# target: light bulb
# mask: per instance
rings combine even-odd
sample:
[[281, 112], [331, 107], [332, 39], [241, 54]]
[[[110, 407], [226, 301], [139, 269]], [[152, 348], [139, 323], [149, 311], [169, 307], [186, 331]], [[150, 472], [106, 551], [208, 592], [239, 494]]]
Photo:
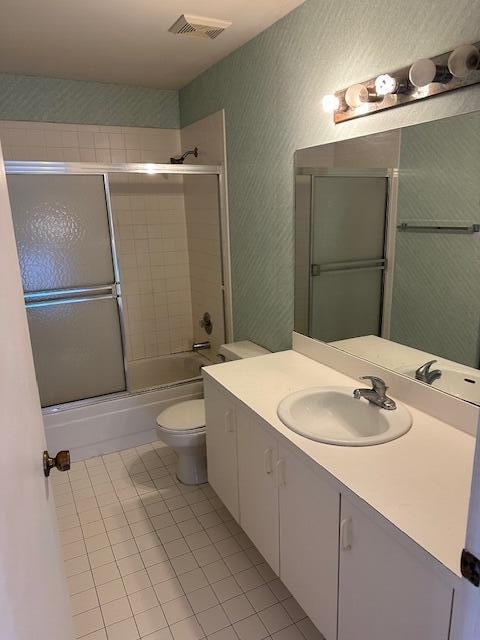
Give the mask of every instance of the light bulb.
[[452, 76], [459, 78], [463, 78], [467, 76], [470, 71], [477, 69], [480, 61], [480, 52], [474, 45], [466, 44], [458, 47], [451, 53], [448, 59], [448, 69]]
[[430, 59], [425, 58], [417, 61], [410, 67], [409, 74], [409, 80], [415, 87], [422, 88], [433, 82], [436, 74], [436, 64]]
[[324, 111], [328, 113], [333, 113], [338, 109], [340, 105], [340, 101], [338, 97], [332, 94], [324, 96], [322, 100], [322, 106]]
[[355, 84], [348, 88], [345, 93], [345, 100], [348, 106], [352, 108], [357, 108], [369, 102], [374, 102], [382, 100], [384, 96], [379, 96], [371, 89], [361, 84]]
[[352, 108], [356, 108], [362, 105], [363, 103], [368, 102], [368, 90], [364, 85], [360, 84], [356, 84], [349, 87], [346, 91], [345, 96], [345, 100], [348, 105]]
[[388, 74], [382, 74], [377, 77], [375, 81], [375, 88], [377, 95], [381, 96], [385, 96], [396, 92], [398, 88], [398, 81], [394, 78]]

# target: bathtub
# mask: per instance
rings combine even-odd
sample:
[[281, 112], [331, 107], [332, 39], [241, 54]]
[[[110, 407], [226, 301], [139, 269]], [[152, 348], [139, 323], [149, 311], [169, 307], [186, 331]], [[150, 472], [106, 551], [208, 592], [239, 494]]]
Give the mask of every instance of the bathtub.
[[203, 397], [203, 384], [201, 380], [201, 366], [213, 363], [201, 354], [190, 352], [140, 360], [128, 364], [128, 391], [46, 408], [42, 411], [48, 449], [55, 454], [61, 449], [69, 449], [73, 461], [108, 453], [153, 442], [158, 439], [155, 424], [156, 417], [163, 409], [176, 402]]

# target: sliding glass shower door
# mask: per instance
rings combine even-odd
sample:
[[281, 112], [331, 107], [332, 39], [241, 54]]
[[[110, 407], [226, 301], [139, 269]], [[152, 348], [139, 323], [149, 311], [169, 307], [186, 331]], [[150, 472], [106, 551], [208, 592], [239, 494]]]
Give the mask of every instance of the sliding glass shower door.
[[126, 389], [118, 294], [120, 290], [115, 277], [107, 200], [103, 175], [16, 175], [12, 174], [7, 177], [36, 372], [42, 407], [122, 391]]

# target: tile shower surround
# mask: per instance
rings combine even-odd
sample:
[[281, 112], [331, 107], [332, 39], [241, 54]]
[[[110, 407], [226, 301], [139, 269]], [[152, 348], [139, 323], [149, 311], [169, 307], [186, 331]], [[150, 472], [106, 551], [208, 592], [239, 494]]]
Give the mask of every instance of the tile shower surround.
[[76, 635], [83, 640], [216, 640], [321, 640], [321, 635], [208, 485], [188, 487], [178, 482], [175, 475], [175, 453], [160, 442], [148, 445], [74, 463], [68, 473], [52, 472], [52, 481]]
[[127, 359], [134, 360], [190, 350], [193, 339], [190, 273], [182, 177], [174, 176], [142, 176], [112, 175], [110, 179], [112, 209], [117, 241], [117, 249], [125, 308]]
[[[130, 190], [117, 189], [119, 176], [111, 177], [113, 218], [118, 237], [117, 248], [125, 302], [126, 348], [128, 361], [189, 350], [194, 339], [193, 323], [199, 324], [197, 294], [192, 290], [191, 283], [197, 289], [198, 276], [190, 282], [190, 273], [183, 179], [178, 177], [158, 178], [158, 190], [151, 190], [152, 179], [146, 193], [141, 194], [133, 176], [127, 176]], [[170, 156], [180, 153], [180, 130], [169, 129], [0, 121], [0, 138], [5, 158], [11, 160], [27, 160], [116, 163], [127, 162], [169, 162]], [[218, 298], [215, 314], [221, 306], [221, 292], [218, 279], [208, 279], [201, 290], [210, 306]], [[194, 258], [195, 267], [203, 267], [197, 256], [201, 248], [202, 237], [197, 232], [195, 239], [196, 254]], [[205, 238], [205, 256], [220, 255], [211, 248], [212, 234]], [[192, 296], [196, 302], [192, 319]]]

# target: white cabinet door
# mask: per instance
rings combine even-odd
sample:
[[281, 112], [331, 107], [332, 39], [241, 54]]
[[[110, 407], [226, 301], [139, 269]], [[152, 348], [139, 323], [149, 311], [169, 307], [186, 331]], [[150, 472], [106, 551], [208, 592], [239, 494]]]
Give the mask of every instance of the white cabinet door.
[[278, 574], [279, 567], [278, 490], [276, 480], [276, 468], [278, 457], [276, 439], [264, 430], [252, 412], [245, 410], [237, 410], [237, 431], [238, 453], [240, 520], [240, 524], [275, 572]]
[[338, 557], [338, 537], [340, 502], [340, 494], [316, 474], [294, 453], [280, 446], [280, 466], [282, 479], [279, 494], [280, 528], [280, 576], [282, 580], [327, 640], [335, 640], [337, 623]]
[[232, 515], [238, 521], [239, 517], [238, 494], [238, 480], [236, 434], [236, 418], [234, 405], [220, 388], [206, 377], [204, 384], [206, 413], [206, 432], [208, 479], [211, 485]]
[[348, 500], [342, 496], [340, 540], [339, 604], [338, 640], [358, 640], [364, 638], [370, 640], [448, 640], [453, 592], [451, 587], [444, 583], [434, 569], [425, 566], [374, 520], [370, 518]]
[[0, 453], [0, 636], [1, 640], [70, 640], [74, 634], [64, 570], [57, 529], [51, 480], [44, 477], [42, 457], [46, 444], [34, 367], [16, 248], [2, 157], [0, 149], [0, 274], [0, 394], [2, 447]]

